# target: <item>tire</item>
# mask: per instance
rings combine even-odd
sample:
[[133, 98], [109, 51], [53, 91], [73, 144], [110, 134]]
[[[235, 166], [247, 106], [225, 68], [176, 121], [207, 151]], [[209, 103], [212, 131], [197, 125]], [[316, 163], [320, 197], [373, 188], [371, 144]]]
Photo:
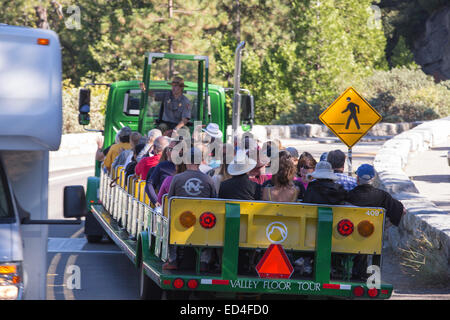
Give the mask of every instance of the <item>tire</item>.
[[145, 274], [144, 269], [142, 263], [141, 264], [139, 270], [139, 296], [141, 300], [161, 300], [163, 291], [156, 283]]
[[88, 243], [97, 243], [101, 242], [101, 241], [103, 237], [102, 235], [86, 235], [86, 236]]

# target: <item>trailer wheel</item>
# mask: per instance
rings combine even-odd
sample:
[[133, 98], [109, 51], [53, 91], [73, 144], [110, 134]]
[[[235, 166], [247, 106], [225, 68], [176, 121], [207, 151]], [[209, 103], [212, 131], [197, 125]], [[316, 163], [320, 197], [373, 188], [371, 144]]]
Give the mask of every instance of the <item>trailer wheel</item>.
[[141, 300], [161, 300], [162, 295], [163, 291], [156, 283], [145, 274], [144, 269], [142, 263], [140, 264], [139, 273], [139, 295]]
[[103, 236], [101, 235], [86, 235], [86, 236], [88, 243], [98, 243], [102, 240]]

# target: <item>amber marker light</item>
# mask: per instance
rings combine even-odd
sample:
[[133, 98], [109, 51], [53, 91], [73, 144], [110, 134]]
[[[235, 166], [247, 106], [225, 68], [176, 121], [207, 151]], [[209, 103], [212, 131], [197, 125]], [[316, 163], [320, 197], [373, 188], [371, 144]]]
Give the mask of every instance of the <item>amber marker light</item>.
[[196, 218], [194, 214], [190, 211], [185, 211], [180, 215], [179, 219], [180, 223], [183, 227], [188, 228], [192, 227], [195, 223], [196, 222]]
[[43, 38], [38, 38], [37, 40], [37, 44], [40, 45], [49, 45], [50, 41], [49, 39]]
[[358, 224], [357, 229], [359, 234], [364, 237], [368, 237], [372, 235], [374, 231], [374, 227], [373, 223], [367, 220], [363, 220]]
[[8, 274], [17, 273], [17, 267], [14, 265], [0, 265], [0, 274]]

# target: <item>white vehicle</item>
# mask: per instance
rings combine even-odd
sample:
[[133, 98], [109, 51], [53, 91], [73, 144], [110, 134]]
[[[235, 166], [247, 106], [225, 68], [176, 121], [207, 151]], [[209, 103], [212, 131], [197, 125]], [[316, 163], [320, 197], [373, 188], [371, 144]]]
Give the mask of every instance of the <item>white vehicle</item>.
[[45, 299], [46, 283], [47, 224], [56, 222], [47, 220], [48, 201], [48, 181], [49, 151], [57, 150], [60, 144], [62, 127], [62, 73], [60, 44], [57, 34], [52, 31], [0, 24], [0, 299]]

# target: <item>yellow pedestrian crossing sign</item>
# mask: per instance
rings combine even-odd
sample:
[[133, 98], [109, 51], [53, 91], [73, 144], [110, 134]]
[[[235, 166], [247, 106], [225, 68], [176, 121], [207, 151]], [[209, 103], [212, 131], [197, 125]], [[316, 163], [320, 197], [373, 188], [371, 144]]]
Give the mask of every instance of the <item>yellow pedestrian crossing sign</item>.
[[353, 87], [350, 87], [343, 92], [340, 97], [335, 100], [319, 117], [322, 122], [344, 143], [350, 148], [356, 144], [374, 125], [380, 121], [382, 117]]

